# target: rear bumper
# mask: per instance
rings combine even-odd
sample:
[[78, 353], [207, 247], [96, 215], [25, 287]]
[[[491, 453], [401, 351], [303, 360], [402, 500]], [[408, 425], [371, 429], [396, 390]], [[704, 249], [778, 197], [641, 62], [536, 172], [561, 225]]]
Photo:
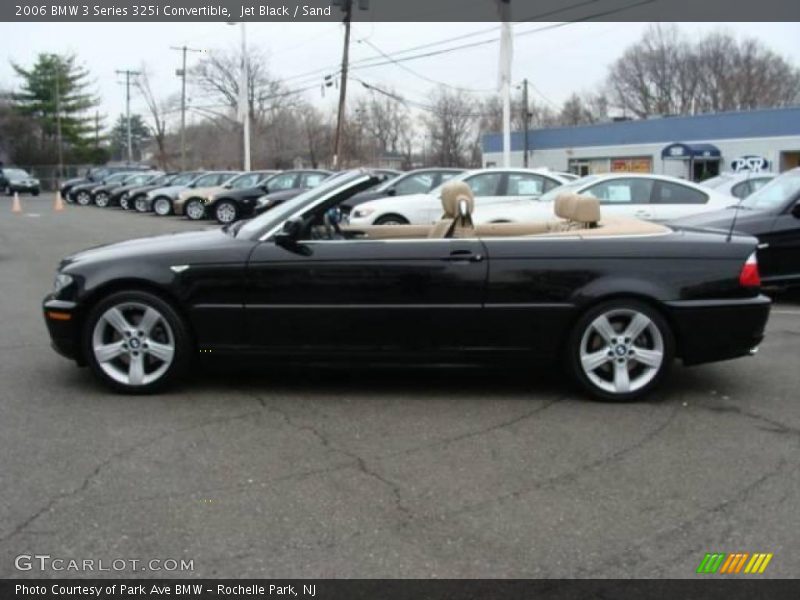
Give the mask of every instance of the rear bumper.
[[51, 339], [51, 345], [55, 351], [67, 358], [73, 359], [81, 363], [82, 357], [79, 346], [79, 334], [77, 320], [77, 303], [61, 300], [56, 300], [51, 293], [43, 300], [43, 314]]
[[677, 339], [679, 354], [686, 365], [692, 365], [730, 359], [751, 354], [764, 338], [764, 331], [769, 315], [771, 300], [764, 295], [753, 298], [729, 300], [668, 302], [667, 304]]

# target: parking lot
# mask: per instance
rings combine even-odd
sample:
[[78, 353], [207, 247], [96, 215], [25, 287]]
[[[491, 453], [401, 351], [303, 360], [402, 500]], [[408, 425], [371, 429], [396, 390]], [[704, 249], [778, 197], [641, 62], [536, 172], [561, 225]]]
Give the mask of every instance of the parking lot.
[[[535, 371], [384, 369], [323, 370], [254, 368], [198, 370], [186, 384], [168, 394], [144, 397], [112, 395], [90, 373], [53, 353], [39, 307], [61, 256], [100, 243], [207, 226], [176, 218], [72, 206], [54, 213], [52, 195], [22, 199], [23, 213], [15, 216], [6, 197], [0, 205], [0, 378], [0, 577], [77, 575], [73, 573], [16, 571], [13, 557], [26, 553], [66, 558], [193, 559], [194, 570], [174, 575], [214, 577], [672, 577], [691, 577], [706, 552], [769, 552], [775, 555], [763, 577], [794, 577], [800, 569], [799, 513], [800, 451], [800, 301], [797, 295], [779, 295], [761, 351], [756, 357], [688, 369], [676, 364], [668, 383], [648, 401], [624, 406], [584, 400], [558, 373]], [[174, 573], [146, 572], [137, 575], [162, 576]]]

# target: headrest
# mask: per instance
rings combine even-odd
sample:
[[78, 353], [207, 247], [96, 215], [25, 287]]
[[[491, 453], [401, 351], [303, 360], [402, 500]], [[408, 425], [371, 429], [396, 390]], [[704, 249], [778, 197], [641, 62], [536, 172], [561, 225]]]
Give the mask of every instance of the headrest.
[[554, 211], [556, 216], [563, 219], [571, 220], [576, 200], [579, 196], [573, 193], [562, 193], [556, 197], [554, 204]]
[[577, 196], [575, 204], [573, 208], [572, 220], [584, 224], [593, 224], [600, 222], [600, 207], [598, 199], [593, 197]]
[[441, 201], [444, 214], [444, 218], [457, 218], [459, 215], [459, 205], [462, 200], [466, 201], [468, 214], [471, 214], [474, 208], [474, 197], [471, 189], [468, 184], [462, 181], [454, 181], [446, 183], [442, 188], [441, 193]]
[[599, 202], [596, 198], [570, 193], [563, 193], [556, 198], [554, 204], [554, 213], [560, 218], [584, 224], [589, 223], [596, 223], [600, 221], [600, 209]]

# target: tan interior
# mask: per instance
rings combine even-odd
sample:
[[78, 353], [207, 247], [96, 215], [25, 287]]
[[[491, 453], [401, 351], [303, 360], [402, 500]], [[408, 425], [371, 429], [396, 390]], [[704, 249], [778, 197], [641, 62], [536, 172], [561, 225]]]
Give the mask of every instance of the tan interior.
[[350, 232], [355, 239], [386, 239], [455, 238], [474, 237], [485, 238], [508, 237], [545, 237], [566, 236], [584, 238], [594, 237], [662, 234], [671, 231], [665, 226], [633, 218], [618, 218], [602, 219], [598, 199], [572, 194], [563, 194], [557, 197], [554, 203], [554, 211], [559, 219], [546, 221], [495, 223], [473, 225], [471, 216], [474, 202], [471, 190], [462, 182], [452, 182], [444, 187], [442, 192], [443, 218], [433, 225], [378, 225], [359, 227], [342, 226], [342, 230]]

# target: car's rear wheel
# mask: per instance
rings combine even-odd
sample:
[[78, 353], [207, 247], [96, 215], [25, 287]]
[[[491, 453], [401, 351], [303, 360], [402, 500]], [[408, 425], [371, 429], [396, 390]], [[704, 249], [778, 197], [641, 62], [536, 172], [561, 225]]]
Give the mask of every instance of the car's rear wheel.
[[153, 204], [153, 209], [156, 214], [160, 216], [166, 216], [172, 213], [172, 204], [169, 199], [164, 197], [160, 197], [155, 200]]
[[591, 309], [580, 318], [572, 332], [568, 344], [568, 364], [574, 377], [581, 386], [594, 397], [602, 400], [622, 402], [631, 401], [644, 396], [660, 384], [668, 371], [674, 356], [674, 339], [668, 324], [659, 312], [645, 303], [630, 299], [620, 299], [606, 302]]
[[384, 215], [378, 218], [374, 223], [376, 225], [402, 225], [409, 224], [409, 221], [400, 215], [391, 214], [389, 215]]
[[184, 213], [189, 220], [202, 220], [205, 216], [205, 207], [200, 199], [195, 198], [189, 200], [184, 207]]
[[86, 206], [90, 204], [91, 198], [89, 192], [85, 191], [81, 191], [76, 194], [76, 203], [82, 206]]
[[127, 393], [149, 393], [159, 390], [180, 376], [185, 370], [191, 358], [191, 345], [190, 336], [182, 319], [172, 306], [157, 296], [143, 291], [116, 292], [97, 304], [90, 312], [86, 320], [84, 330], [84, 348], [91, 368], [101, 380], [115, 390]]
[[228, 224], [237, 220], [238, 216], [238, 208], [233, 202], [225, 200], [217, 204], [214, 212], [217, 222], [221, 224]]
[[109, 195], [104, 192], [100, 192], [95, 195], [95, 205], [99, 207], [103, 208], [108, 206], [109, 199]]
[[144, 213], [149, 212], [149, 207], [146, 198], [143, 196], [137, 196], [134, 201], [133, 205], [136, 211], [140, 213]]

